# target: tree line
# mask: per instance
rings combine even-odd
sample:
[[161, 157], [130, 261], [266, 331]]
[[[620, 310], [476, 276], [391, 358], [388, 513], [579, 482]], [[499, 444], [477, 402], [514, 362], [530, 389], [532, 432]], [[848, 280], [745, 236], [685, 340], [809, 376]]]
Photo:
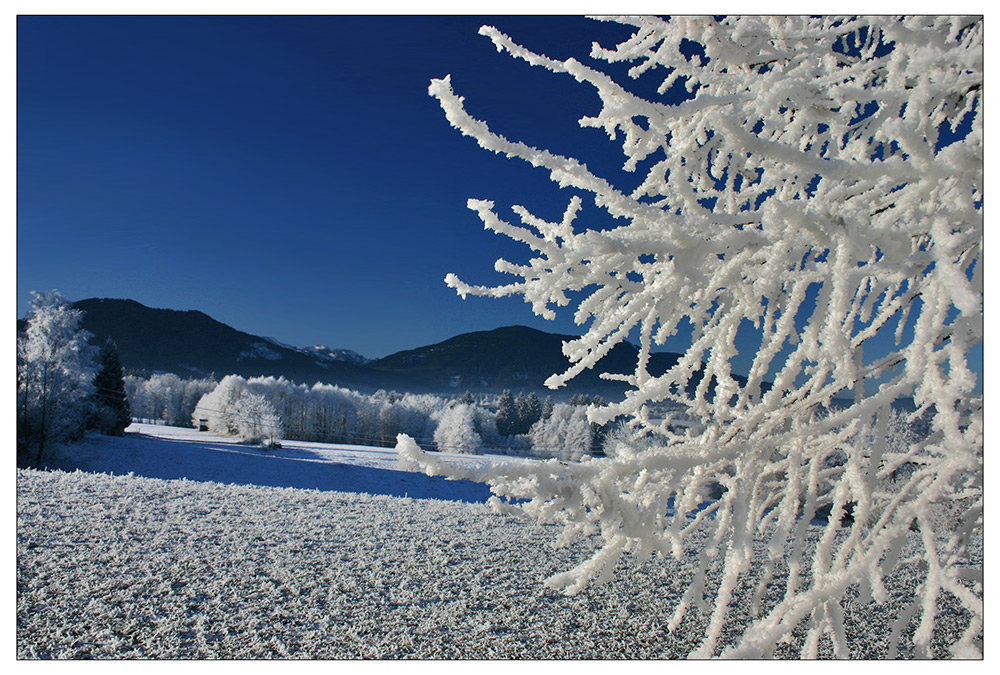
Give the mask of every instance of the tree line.
[[245, 378], [230, 374], [202, 396], [190, 411], [193, 425], [214, 433], [239, 437], [254, 443], [273, 444], [281, 439], [393, 447], [400, 433], [419, 439], [425, 446], [441, 451], [471, 454], [488, 450], [503, 450], [515, 453], [527, 451], [572, 459], [597, 450], [606, 430], [587, 421], [586, 410], [592, 399], [578, 395], [566, 403], [541, 402], [535, 393], [514, 395], [507, 389], [499, 397], [486, 395], [477, 398], [468, 392], [456, 398], [433, 395], [378, 391], [371, 395], [320, 382], [310, 386], [294, 383], [282, 377]]
[[575, 459], [599, 451], [609, 425], [597, 426], [587, 421], [586, 410], [590, 404], [602, 405], [604, 400], [577, 394], [567, 402], [554, 403], [550, 396], [541, 401], [535, 392], [473, 396], [469, 391], [458, 397], [379, 391], [369, 395], [322, 382], [308, 386], [273, 377], [182, 378], [171, 372], [144, 377], [124, 372], [115, 344], [110, 338], [99, 350], [87, 342], [93, 336], [81, 328], [82, 311], [75, 309], [58, 291], [36, 292], [23, 332], [18, 335], [18, 390], [17, 437], [19, 465], [41, 465], [46, 450], [54, 444], [80, 439], [88, 429], [119, 437], [132, 420], [202, 428], [211, 432], [238, 437], [252, 443], [277, 444], [281, 439], [393, 447], [400, 432], [421, 440], [425, 447], [448, 452], [473, 453], [489, 450]]

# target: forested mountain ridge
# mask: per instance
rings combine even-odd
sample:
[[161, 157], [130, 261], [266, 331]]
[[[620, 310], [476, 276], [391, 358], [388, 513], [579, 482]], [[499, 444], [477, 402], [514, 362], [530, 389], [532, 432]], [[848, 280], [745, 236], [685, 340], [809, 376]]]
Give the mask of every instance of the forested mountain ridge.
[[[92, 342], [100, 345], [109, 337], [115, 340], [123, 366], [127, 371], [143, 373], [168, 372], [184, 377], [202, 377], [235, 374], [246, 377], [283, 376], [292, 381], [308, 384], [323, 382], [370, 392], [380, 388], [417, 392], [520, 390], [544, 392], [544, 379], [567, 368], [568, 362], [562, 351], [562, 344], [574, 336], [553, 334], [523, 326], [512, 326], [463, 334], [435, 344], [414, 348], [371, 361], [345, 350], [313, 347], [299, 348], [237, 330], [197, 310], [153, 309], [133, 300], [92, 298], [72, 303], [84, 312], [82, 327], [94, 334]], [[624, 373], [634, 369], [637, 348], [627, 343], [615, 347], [601, 364], [604, 371]], [[595, 372], [584, 372], [561, 391], [594, 393], [620, 391], [621, 384], [601, 380]], [[666, 353], [653, 356], [650, 369], [653, 373], [664, 372], [678, 357]]]
[[[150, 308], [132, 300], [94, 298], [74, 302], [73, 307], [83, 311], [82, 327], [93, 334], [92, 343], [101, 345], [109, 336], [115, 341], [124, 368], [131, 372], [144, 373], [169, 372], [184, 377], [202, 377], [238, 374], [250, 377], [262, 375], [282, 376], [297, 381], [335, 380], [349, 386], [359, 386], [373, 381], [370, 374], [356, 371], [359, 366], [314, 353], [306, 353], [295, 348], [237, 330], [197, 310], [186, 311]], [[18, 321], [19, 330], [24, 322]]]
[[[436, 344], [399, 352], [372, 362], [371, 367], [382, 372], [403, 374], [431, 385], [479, 389], [512, 388], [540, 389], [548, 376], [566, 370], [569, 362], [562, 352], [562, 344], [575, 336], [548, 333], [525, 326], [509, 326], [486, 331], [465, 333]], [[603, 372], [627, 373], [634, 369], [638, 349], [627, 342], [616, 346], [601, 362]], [[598, 373], [589, 370], [571, 381], [572, 388], [594, 390], [620, 387], [599, 378]], [[664, 353], [654, 355], [650, 369], [657, 375], [676, 361], [678, 355]]]

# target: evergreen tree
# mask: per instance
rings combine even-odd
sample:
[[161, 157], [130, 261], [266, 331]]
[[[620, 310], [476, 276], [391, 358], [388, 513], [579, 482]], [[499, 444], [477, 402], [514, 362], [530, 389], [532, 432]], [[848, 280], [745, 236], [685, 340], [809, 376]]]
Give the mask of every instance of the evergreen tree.
[[541, 403], [535, 393], [531, 392], [528, 396], [519, 396], [515, 403], [517, 408], [520, 433], [526, 435], [534, 423], [541, 419], [542, 413]]
[[131, 423], [131, 409], [125, 389], [124, 372], [115, 343], [109, 336], [98, 357], [98, 371], [93, 380], [94, 391], [92, 395], [93, 409], [88, 424], [88, 429], [96, 429], [108, 435], [122, 436], [126, 427]]
[[518, 431], [518, 417], [514, 398], [510, 390], [505, 389], [502, 393], [498, 402], [498, 406], [496, 418], [496, 425], [498, 433], [504, 436], [515, 435]]
[[554, 408], [554, 404], [551, 396], [547, 396], [544, 401], [542, 405], [542, 410], [541, 415], [542, 419], [548, 420], [551, 416]]
[[517, 420], [515, 433], [522, 434], [526, 433], [527, 429], [524, 423], [527, 415], [527, 404], [525, 396], [523, 392], [520, 392], [515, 400], [515, 408]]

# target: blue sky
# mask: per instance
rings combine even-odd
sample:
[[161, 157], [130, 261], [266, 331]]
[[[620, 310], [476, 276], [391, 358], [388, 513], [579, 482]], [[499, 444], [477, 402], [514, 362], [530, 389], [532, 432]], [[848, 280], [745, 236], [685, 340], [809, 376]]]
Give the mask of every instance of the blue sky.
[[[442, 280], [451, 271], [469, 283], [496, 284], [513, 280], [492, 270], [497, 257], [523, 262], [529, 251], [506, 238], [487, 232], [466, 203], [469, 198], [494, 200], [502, 212], [515, 203], [549, 219], [559, 219], [571, 195], [552, 184], [544, 171], [489, 153], [449, 126], [436, 100], [426, 94], [430, 79], [449, 75], [470, 112], [507, 137], [581, 159], [614, 182], [633, 183], [638, 177], [620, 172], [621, 152], [600, 130], [579, 128], [577, 120], [600, 110], [596, 94], [576, 82], [499, 54], [477, 28], [490, 23], [537, 52], [587, 61], [592, 40], [610, 46], [629, 36], [627, 27], [571, 16], [396, 16], [20, 16], [17, 22], [17, 314], [24, 317], [33, 289], [57, 289], [72, 300], [93, 297], [131, 298], [152, 307], [200, 310], [236, 328], [299, 346], [322, 343], [376, 357], [443, 340], [463, 332], [521, 323], [552, 332], [580, 334], [568, 308], [554, 322], [542, 320], [521, 299], [460, 299]], [[654, 78], [629, 85], [645, 95], [659, 82]], [[591, 200], [584, 201], [587, 218], [601, 217]], [[598, 66], [620, 77], [628, 66]], [[666, 347], [683, 350], [683, 336]], [[981, 371], [981, 347], [972, 358]]]
[[629, 35], [624, 27], [568, 17], [20, 17], [18, 21], [17, 305], [23, 317], [33, 289], [58, 289], [69, 298], [126, 297], [157, 308], [198, 309], [241, 330], [301, 346], [323, 343], [375, 357], [445, 339], [458, 333], [518, 323], [554, 332], [579, 332], [568, 312], [554, 323], [538, 319], [522, 300], [461, 299], [442, 282], [449, 271], [474, 284], [511, 280], [492, 271], [496, 257], [524, 260], [525, 249], [488, 231], [465, 205], [469, 197], [524, 204], [546, 218], [559, 218], [570, 195], [550, 183], [543, 172], [484, 151], [449, 126], [437, 102], [426, 93], [430, 79], [449, 74], [470, 110], [510, 137], [572, 155], [585, 143], [591, 160], [618, 166], [618, 151], [599, 130], [580, 130], [575, 121], [598, 110], [597, 96], [574, 82], [501, 55], [477, 30], [484, 23], [494, 25], [530, 47], [557, 57], [587, 56], [592, 39], [609, 45]]

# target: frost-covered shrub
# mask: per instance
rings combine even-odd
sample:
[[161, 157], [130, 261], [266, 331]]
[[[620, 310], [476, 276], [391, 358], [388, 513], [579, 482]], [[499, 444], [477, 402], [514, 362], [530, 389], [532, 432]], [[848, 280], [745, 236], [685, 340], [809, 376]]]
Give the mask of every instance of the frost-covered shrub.
[[448, 452], [471, 454], [476, 452], [482, 445], [482, 439], [475, 429], [475, 412], [474, 407], [466, 404], [457, 404], [438, 412], [438, 423], [433, 436], [434, 442], [438, 450]]
[[[978, 656], [982, 646], [982, 577], [968, 567], [967, 543], [982, 536], [983, 407], [968, 355], [982, 346], [983, 140], [983, 17], [924, 17], [698, 17], [621, 19], [634, 33], [615, 48], [593, 47], [593, 59], [632, 63], [628, 76], [656, 80], [661, 99], [636, 96], [618, 80], [576, 59], [558, 60], [533, 53], [491, 27], [480, 29], [502, 51], [595, 88], [603, 107], [580, 122], [621, 142], [631, 183], [615, 185], [581, 161], [508, 140], [468, 114], [448, 77], [430, 83], [450, 123], [485, 149], [539, 166], [561, 187], [575, 191], [563, 216], [552, 223], [515, 205], [520, 225], [509, 223], [485, 199], [468, 202], [488, 228], [530, 246], [534, 256], [523, 266], [500, 260], [496, 268], [520, 279], [495, 289], [446, 279], [461, 295], [523, 296], [541, 317], [578, 300], [576, 319], [588, 332], [563, 347], [571, 366], [547, 382], [558, 388], [633, 334], [641, 345], [635, 372], [608, 376], [629, 386], [624, 399], [589, 411], [599, 425], [621, 416], [657, 439], [655, 446], [584, 462], [459, 470], [421, 452], [411, 439], [400, 438], [399, 451], [431, 471], [485, 481], [510, 503], [496, 506], [564, 522], [564, 542], [581, 535], [601, 537], [602, 545], [590, 559], [547, 583], [570, 594], [607, 579], [623, 554], [699, 557], [699, 572], [687, 593], [677, 600], [670, 628], [680, 625], [692, 607], [703, 607], [710, 621], [694, 656], [769, 656], [792, 630], [807, 631], [802, 656], [814, 656], [826, 637], [839, 657], [849, 653], [842, 619], [847, 597], [854, 591], [898, 616], [889, 651], [911, 639], [917, 657], [928, 657], [940, 595], [949, 594], [967, 610], [949, 629], [954, 656]], [[903, 449], [887, 444], [893, 403], [909, 396], [928, 421], [927, 435]], [[691, 330], [690, 348], [665, 374], [648, 373], [649, 354], [684, 327]], [[754, 573], [759, 586], [742, 633], [723, 637], [735, 592]], [[921, 579], [912, 601], [888, 597], [883, 578], [900, 570]], [[699, 426], [677, 429], [648, 412], [665, 401], [678, 405]], [[616, 220], [612, 230], [588, 219], [581, 192]], [[824, 501], [830, 510], [815, 547], [806, 534]], [[937, 529], [937, 508], [955, 504], [955, 517], [944, 531]], [[708, 549], [691, 550], [694, 533], [708, 536]], [[744, 379], [732, 371], [741, 355], [750, 366]], [[890, 491], [883, 482], [911, 467]], [[707, 575], [717, 560], [722, 573]]]
[[601, 448], [604, 455], [611, 457], [618, 456], [623, 453], [627, 454], [647, 451], [654, 447], [654, 440], [648, 436], [644, 437], [638, 437], [632, 427], [627, 422], [618, 422], [610, 425], [601, 442]]

